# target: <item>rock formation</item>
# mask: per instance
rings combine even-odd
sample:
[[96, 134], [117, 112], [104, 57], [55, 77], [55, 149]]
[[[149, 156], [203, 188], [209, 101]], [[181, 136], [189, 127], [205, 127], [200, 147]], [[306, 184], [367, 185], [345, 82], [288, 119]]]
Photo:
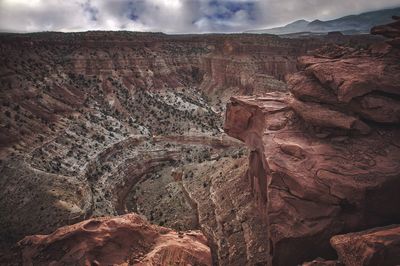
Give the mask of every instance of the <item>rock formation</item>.
[[[251, 189], [245, 178], [248, 167], [247, 158], [243, 157], [238, 159], [222, 158], [213, 162], [206, 162], [196, 165], [189, 165], [185, 166], [185, 175], [183, 184], [189, 197], [194, 201], [198, 211], [198, 220], [202, 231], [207, 238], [213, 254], [213, 260], [215, 265], [265, 265], [267, 261], [268, 253], [267, 254], [268, 244], [265, 240], [267, 233], [267, 228], [265, 222], [261, 216], [257, 215], [257, 207], [254, 203]], [[211, 167], [205, 167], [208, 163]]]
[[332, 237], [331, 242], [332, 246], [337, 250], [340, 259], [346, 266], [371, 265], [399, 265], [400, 261], [400, 225], [391, 225], [393, 226], [381, 227], [359, 232], [346, 234], [344, 235], [339, 235]]
[[[0, 101], [1, 105], [0, 124], [0, 263], [11, 264], [1, 253], [4, 245], [6, 249], [26, 235], [51, 234], [25, 238], [20, 245], [25, 263], [42, 264], [61, 258], [69, 261], [69, 254], [77, 248], [83, 259], [95, 263], [127, 263], [130, 256], [139, 263], [152, 262], [158, 264], [181, 257], [185, 263], [206, 263], [197, 256], [197, 246], [203, 250], [205, 242], [187, 233], [181, 238], [170, 230], [150, 225], [137, 216], [117, 216], [133, 212], [145, 216], [149, 222], [181, 231], [201, 229], [211, 249], [213, 263], [223, 265], [288, 265], [322, 257], [330, 259], [336, 256], [328, 241], [333, 235], [397, 222], [399, 215], [394, 206], [398, 199], [399, 145], [397, 140], [399, 119], [398, 96], [398, 53], [390, 45], [377, 43], [378, 38], [367, 36], [331, 36], [302, 39], [285, 39], [267, 35], [239, 35], [169, 36], [161, 34], [118, 32], [70, 33], [6, 34], [0, 36]], [[299, 62], [303, 70], [290, 78], [291, 96], [283, 79], [300, 69], [296, 58], [328, 43], [336, 43], [335, 49], [320, 50], [318, 56], [303, 57]], [[120, 235], [125, 231], [144, 238], [142, 250], [131, 253], [128, 249], [135, 239], [119, 242]], [[222, 129], [225, 102], [233, 95], [248, 95], [231, 99], [226, 116], [226, 132], [246, 142], [250, 149], [250, 161], [246, 162], [247, 150], [241, 142], [226, 135]], [[178, 248], [171, 251], [160, 243], [165, 240]], [[357, 49], [371, 43], [376, 45], [369, 51]], [[90, 246], [98, 240], [104, 241], [104, 245]], [[88, 245], [76, 245], [76, 237]], [[105, 260], [94, 262], [93, 254]], [[123, 247], [114, 253], [115, 243]], [[65, 240], [66, 248], [57, 243]], [[44, 255], [46, 249], [55, 251]]]
[[[153, 222], [180, 229], [193, 229], [199, 226], [195, 220], [196, 213], [185, 196], [179, 181], [170, 180], [171, 171], [181, 171], [183, 165], [235, 156], [243, 149], [237, 141], [229, 140], [222, 132], [222, 114], [229, 96], [244, 93], [249, 95], [272, 89], [286, 90], [286, 86], [281, 80], [285, 75], [297, 70], [296, 57], [327, 42], [324, 38], [312, 40], [292, 40], [264, 35], [169, 36], [161, 34], [118, 32], [89, 32], [85, 33], [71, 33], [5, 34], [0, 36], [0, 107], [0, 185], [3, 189], [0, 196], [0, 233], [2, 241], [14, 242], [29, 234], [50, 233], [58, 227], [95, 216], [123, 214], [132, 211], [140, 212]], [[169, 193], [157, 191], [165, 187]], [[350, 40], [343, 38], [342, 43]]]
[[[250, 94], [274, 88], [285, 90], [286, 86], [280, 79], [286, 74], [297, 70], [295, 57], [327, 42], [323, 39], [304, 41], [279, 39], [273, 36], [245, 35], [169, 36], [161, 34], [101, 32], [81, 33], [4, 34], [0, 36], [0, 105], [0, 177], [0, 259], [14, 243], [26, 235], [51, 233], [57, 228], [93, 217], [119, 215], [134, 211], [145, 215], [150, 222], [180, 230], [204, 228], [211, 240], [216, 243], [215, 258], [235, 260], [241, 256], [237, 251], [229, 255], [235, 240], [230, 240], [228, 245], [222, 243], [234, 232], [238, 238], [246, 240], [239, 250], [246, 246], [249, 261], [262, 261], [260, 244], [249, 241], [250, 232], [243, 233], [240, 226], [243, 217], [234, 217], [235, 231], [225, 228], [226, 219], [220, 219], [218, 214], [204, 216], [196, 204], [203, 210], [214, 206], [210, 199], [198, 199], [191, 196], [211, 192], [213, 185], [208, 176], [204, 176], [210, 186], [194, 182], [204, 177], [192, 173], [210, 172], [217, 160], [224, 160], [229, 169], [235, 165], [236, 159], [247, 154], [242, 144], [222, 133], [222, 113], [230, 96], [243, 93]], [[239, 207], [249, 206], [246, 212], [252, 212], [253, 202], [227, 201], [216, 204], [222, 214], [225, 210], [225, 204]], [[216, 233], [208, 226], [214, 222], [220, 226], [222, 232]], [[183, 171], [186, 167], [199, 169], [190, 174]], [[252, 228], [256, 219], [248, 219], [247, 228]], [[174, 173], [182, 173], [182, 179], [173, 179]], [[222, 185], [214, 188], [223, 191], [229, 189]], [[191, 193], [189, 187], [199, 193]]]
[[400, 17], [398, 16], [393, 16], [393, 19], [396, 21], [386, 25], [376, 26], [371, 29], [371, 33], [377, 35], [382, 35], [390, 39], [386, 41], [392, 46], [399, 47], [400, 47]]
[[151, 225], [136, 214], [129, 214], [112, 218], [100, 218], [90, 219], [71, 226], [62, 227], [49, 235], [37, 235], [24, 238], [18, 243], [21, 249], [23, 265], [150, 265], [211, 265], [211, 254], [205, 237], [199, 232], [193, 231], [177, 233], [167, 228]]
[[[400, 183], [400, 114], [400, 51], [393, 45], [379, 44], [368, 50], [358, 50], [341, 47], [322, 49], [313, 56], [300, 57], [299, 62], [302, 70], [288, 78], [290, 93], [269, 93], [262, 96], [233, 97], [227, 108], [225, 130], [228, 134], [245, 142], [251, 151], [249, 164], [248, 177], [261, 211], [267, 220], [270, 261], [273, 265], [295, 265], [321, 257], [332, 260], [336, 255], [329, 242], [331, 237], [338, 234], [366, 229], [400, 222], [400, 212], [398, 207]], [[333, 237], [332, 241], [341, 258], [345, 248], [339, 245], [339, 240], [348, 238]], [[343, 258], [346, 265], [362, 265], [352, 263]]]

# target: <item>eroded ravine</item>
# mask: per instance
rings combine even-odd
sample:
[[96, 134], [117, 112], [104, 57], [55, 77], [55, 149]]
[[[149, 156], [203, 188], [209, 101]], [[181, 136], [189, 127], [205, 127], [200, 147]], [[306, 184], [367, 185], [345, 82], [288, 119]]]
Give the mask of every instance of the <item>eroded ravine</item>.
[[[14, 243], [26, 235], [51, 233], [58, 228], [89, 218], [137, 212], [151, 222], [178, 230], [201, 229], [212, 250], [214, 263], [222, 265], [266, 264], [269, 258], [267, 225], [259, 207], [268, 204], [265, 192], [267, 185], [262, 177], [269, 173], [262, 143], [265, 115], [255, 112], [253, 137], [249, 152], [241, 143], [225, 136], [222, 129], [225, 104], [231, 96], [263, 94], [272, 91], [287, 92], [284, 76], [297, 70], [297, 57], [328, 42], [324, 37], [308, 40], [286, 39], [264, 35], [166, 36], [159, 34], [112, 33], [89, 32], [72, 34], [51, 33], [1, 36], [0, 55], [7, 60], [0, 67], [1, 93], [0, 170], [0, 185], [3, 189], [0, 195], [0, 234], [7, 244]], [[286, 126], [276, 119], [267, 123], [272, 132]], [[104, 224], [137, 218], [105, 218]], [[347, 42], [357, 38], [341, 36], [337, 42]], [[104, 223], [95, 219], [89, 225]], [[256, 101], [251, 106], [261, 111]], [[172, 232], [174, 241], [181, 238]]]

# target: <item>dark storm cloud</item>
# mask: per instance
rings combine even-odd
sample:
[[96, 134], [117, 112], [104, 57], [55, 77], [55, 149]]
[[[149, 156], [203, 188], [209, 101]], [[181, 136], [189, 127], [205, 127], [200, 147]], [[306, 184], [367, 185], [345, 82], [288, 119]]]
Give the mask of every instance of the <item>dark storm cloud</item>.
[[97, 19], [98, 9], [92, 6], [89, 0], [81, 5], [84, 11], [87, 12], [91, 20], [96, 21]]
[[160, 31], [171, 33], [230, 32], [239, 32], [244, 30], [262, 28], [285, 24], [298, 19], [319, 19], [323, 20], [335, 18], [346, 15], [396, 6], [400, 6], [400, 0], [382, 0], [378, 1], [360, 0], [226, 0], [71, 0], [67, 1], [61, 0], [0, 0], [0, 30], [21, 32], [50, 30], [63, 31], [94, 30], [117, 30], [121, 29], [139, 31]]

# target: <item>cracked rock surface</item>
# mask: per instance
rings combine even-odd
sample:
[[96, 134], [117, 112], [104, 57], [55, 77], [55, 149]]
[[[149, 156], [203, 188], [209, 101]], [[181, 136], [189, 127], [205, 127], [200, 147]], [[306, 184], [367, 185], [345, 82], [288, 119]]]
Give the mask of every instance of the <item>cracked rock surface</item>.
[[205, 237], [199, 231], [176, 232], [168, 228], [152, 225], [137, 214], [127, 214], [111, 218], [94, 218], [69, 226], [62, 227], [49, 235], [39, 235], [26, 237], [18, 243], [21, 250], [22, 264], [27, 265], [150, 265], [168, 265], [179, 262], [183, 265], [211, 265], [211, 254]]
[[[320, 257], [327, 259], [335, 259], [336, 254], [329, 241], [332, 236], [400, 222], [400, 212], [398, 206], [400, 199], [400, 131], [399, 127], [400, 51], [395, 46], [384, 49], [384, 53], [377, 54], [372, 51], [351, 51], [338, 47], [340, 56], [324, 55], [302, 57], [299, 61], [304, 69], [290, 78], [288, 82], [291, 93], [269, 93], [261, 97], [251, 96], [232, 97], [227, 109], [225, 127], [226, 133], [245, 142], [251, 151], [248, 174], [253, 190], [268, 225], [269, 261], [273, 265], [294, 265]], [[349, 263], [345, 265], [362, 265]]]
[[344, 262], [345, 265], [352, 266], [359, 266], [363, 265], [367, 266], [378, 265], [398, 265], [400, 262], [400, 225], [390, 225], [392, 226], [380, 227], [358, 232], [345, 234], [332, 237], [331, 243], [338, 253], [340, 260]]

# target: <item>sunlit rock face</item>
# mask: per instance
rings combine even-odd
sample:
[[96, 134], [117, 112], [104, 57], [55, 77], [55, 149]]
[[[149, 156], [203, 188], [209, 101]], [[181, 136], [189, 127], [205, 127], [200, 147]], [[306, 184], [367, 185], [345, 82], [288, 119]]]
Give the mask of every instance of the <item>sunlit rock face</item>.
[[[300, 57], [299, 62], [302, 70], [288, 78], [289, 93], [269, 93], [262, 96], [232, 97], [226, 112], [225, 130], [228, 134], [245, 142], [250, 150], [248, 177], [261, 210], [268, 223], [269, 257], [271, 265], [294, 265], [320, 257], [333, 260], [337, 255], [330, 244], [330, 238], [335, 235], [400, 222], [400, 210], [396, 207], [400, 199], [400, 142], [399, 117], [400, 97], [400, 53], [396, 46], [388, 44], [380, 44], [364, 51], [339, 47], [322, 49], [314, 56]], [[350, 263], [338, 241], [339, 236], [331, 239], [346, 265], [363, 265]]]

